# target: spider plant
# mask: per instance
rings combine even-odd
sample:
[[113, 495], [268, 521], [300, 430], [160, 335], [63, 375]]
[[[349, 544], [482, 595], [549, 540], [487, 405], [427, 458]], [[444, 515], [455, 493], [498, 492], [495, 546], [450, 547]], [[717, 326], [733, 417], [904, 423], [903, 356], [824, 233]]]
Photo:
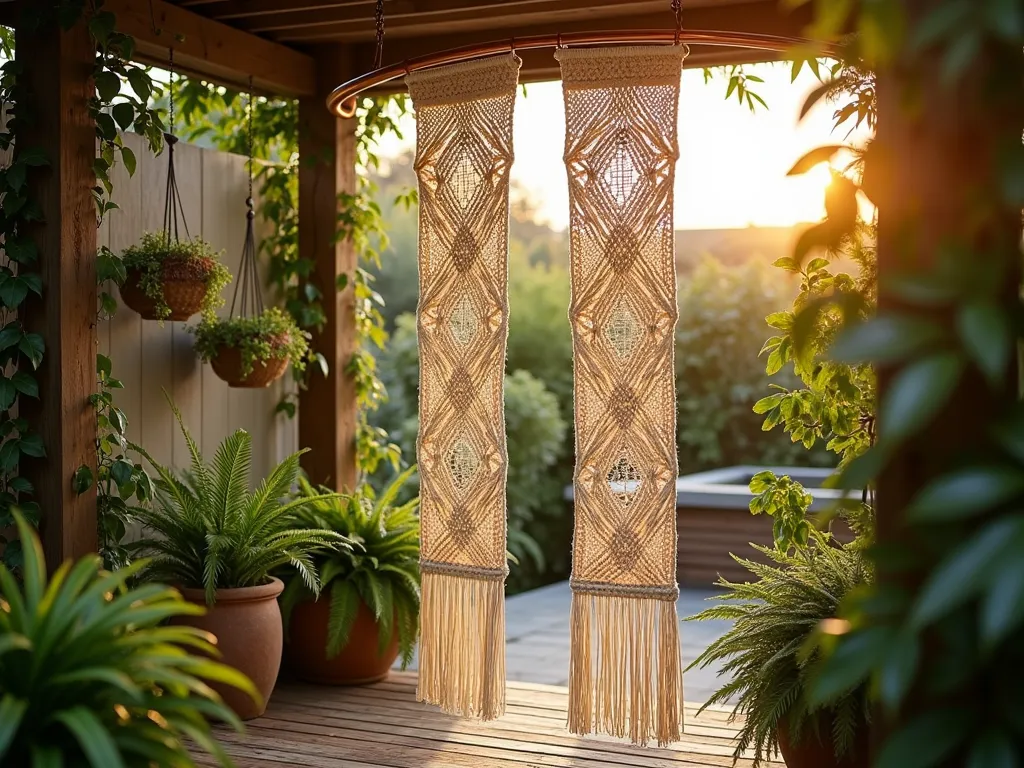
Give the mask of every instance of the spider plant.
[[[335, 497], [318, 491], [301, 479], [299, 498], [308, 501], [296, 514], [310, 530], [330, 531], [351, 541], [353, 548], [321, 552], [315, 558], [324, 591], [329, 589], [330, 609], [326, 652], [328, 659], [336, 656], [347, 643], [361, 601], [369, 607], [379, 625], [379, 641], [381, 652], [396, 633], [403, 668], [411, 661], [418, 633], [420, 594], [418, 497], [396, 506], [398, 494], [415, 470], [413, 466], [397, 477], [378, 497], [369, 484], [362, 484], [354, 494]], [[286, 631], [293, 607], [298, 603], [316, 596], [295, 568], [284, 576], [286, 586], [280, 598]]]
[[[208, 718], [224, 721], [241, 730], [241, 722], [203, 680], [218, 681], [257, 695], [249, 679], [209, 657], [218, 654], [205, 633], [187, 626], [160, 626], [167, 618], [204, 613], [204, 608], [184, 601], [175, 590], [155, 583], [128, 590], [126, 582], [144, 563], [137, 562], [112, 574], [102, 570], [99, 556], [87, 556], [73, 564], [68, 560], [47, 580], [42, 548], [34, 531], [18, 512], [14, 514], [24, 553], [21, 586], [3, 565], [0, 570], [0, 765], [39, 768], [62, 765], [119, 768], [159, 765], [175, 768], [195, 765], [185, 741], [205, 749], [221, 766], [232, 763], [212, 734]], [[190, 654], [187, 646], [206, 656]]]
[[849, 593], [871, 583], [871, 570], [859, 545], [835, 545], [827, 535], [814, 531], [809, 544], [790, 553], [753, 545], [777, 565], [762, 564], [732, 556], [758, 579], [748, 583], [717, 582], [728, 591], [709, 599], [720, 602], [688, 620], [733, 620], [733, 627], [704, 651], [688, 668], [704, 667], [720, 661], [720, 675], [732, 678], [701, 707], [719, 704], [735, 705], [734, 714], [745, 717], [734, 751], [737, 758], [749, 749], [754, 750], [754, 768], [779, 752], [779, 726], [786, 728], [793, 743], [808, 738], [822, 738], [818, 729], [830, 726], [832, 743], [837, 759], [851, 752], [860, 729], [864, 727], [869, 710], [865, 688], [856, 689], [817, 709], [809, 703], [806, 695], [809, 678], [820, 655], [815, 641], [824, 621], [837, 616], [840, 604]]
[[252, 492], [248, 491], [252, 452], [252, 437], [242, 429], [224, 439], [210, 464], [206, 463], [174, 403], [170, 403], [191, 455], [191, 467], [185, 478], [179, 478], [140, 447], [134, 447], [155, 469], [157, 494], [153, 506], [139, 513], [141, 522], [155, 535], [144, 539], [136, 546], [152, 558], [146, 572], [147, 578], [204, 590], [207, 604], [213, 605], [217, 590], [267, 584], [272, 570], [289, 563], [309, 590], [317, 595], [321, 586], [312, 556], [323, 551], [348, 549], [351, 545], [343, 536], [331, 530], [310, 528], [299, 523], [298, 514], [314, 503], [329, 502], [338, 495], [329, 491], [290, 499], [299, 470], [300, 451], [283, 460]]

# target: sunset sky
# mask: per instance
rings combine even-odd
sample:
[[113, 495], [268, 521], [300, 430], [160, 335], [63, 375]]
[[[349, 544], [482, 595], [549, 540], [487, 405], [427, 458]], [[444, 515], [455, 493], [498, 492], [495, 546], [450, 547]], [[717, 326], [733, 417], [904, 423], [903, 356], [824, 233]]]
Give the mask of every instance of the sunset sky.
[[[766, 80], [753, 88], [769, 105], [753, 114], [734, 99], [724, 100], [727, 82], [721, 74], [705, 85], [702, 70], [688, 70], [683, 74], [680, 107], [680, 149], [675, 200], [677, 229], [739, 228], [750, 225], [781, 226], [820, 219], [823, 213], [822, 192], [830, 177], [824, 165], [804, 177], [785, 177], [792, 164], [809, 149], [824, 143], [843, 143], [846, 130], [832, 135], [832, 106], [820, 103], [802, 122], [797, 119], [805, 97], [819, 82], [807, 70], [792, 84], [789, 64], [751, 66], [746, 70]], [[557, 229], [566, 227], [568, 212], [567, 185], [562, 158], [564, 135], [564, 115], [560, 82], [527, 85], [527, 95], [517, 100], [515, 118], [515, 161], [511, 176], [538, 205], [540, 216]], [[415, 132], [411, 116], [405, 125], [405, 140], [390, 139], [381, 147], [383, 155], [392, 155], [412, 147]]]

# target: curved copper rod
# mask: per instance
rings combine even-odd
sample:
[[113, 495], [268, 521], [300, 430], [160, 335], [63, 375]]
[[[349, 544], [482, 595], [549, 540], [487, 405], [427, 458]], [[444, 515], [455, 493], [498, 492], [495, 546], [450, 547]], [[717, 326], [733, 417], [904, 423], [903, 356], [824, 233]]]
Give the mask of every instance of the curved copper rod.
[[[635, 30], [583, 32], [539, 35], [480, 43], [424, 55], [374, 70], [351, 80], [335, 88], [327, 100], [328, 109], [339, 117], [347, 118], [355, 115], [357, 96], [369, 89], [415, 71], [446, 64], [519, 50], [554, 48], [572, 45], [613, 44], [672, 44], [676, 42], [676, 29], [666, 30]], [[808, 43], [806, 39], [748, 33], [694, 30], [686, 30], [678, 40], [682, 43], [734, 47], [780, 52]]]

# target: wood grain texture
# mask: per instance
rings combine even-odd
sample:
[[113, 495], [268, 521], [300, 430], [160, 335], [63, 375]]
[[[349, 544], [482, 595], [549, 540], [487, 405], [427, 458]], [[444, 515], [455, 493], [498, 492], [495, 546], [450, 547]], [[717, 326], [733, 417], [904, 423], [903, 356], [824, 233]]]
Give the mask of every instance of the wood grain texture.
[[63, 561], [97, 550], [96, 491], [75, 494], [70, 480], [79, 465], [95, 465], [95, 419], [87, 398], [94, 391], [95, 373], [97, 289], [96, 278], [97, 224], [90, 189], [96, 183], [92, 167], [96, 144], [94, 126], [88, 114], [88, 99], [94, 94], [91, 76], [93, 49], [87, 30], [82, 24], [65, 33], [54, 24], [33, 32], [18, 27], [16, 41], [24, 71], [25, 84], [32, 100], [32, 125], [19, 134], [17, 151], [40, 148], [49, 160], [49, 167], [32, 169], [28, 176], [28, 196], [40, 204], [43, 222], [26, 229], [38, 245], [43, 294], [40, 300], [31, 295], [22, 307], [21, 317], [25, 330], [42, 335], [45, 345], [43, 361], [35, 375], [39, 385], [39, 399], [21, 397], [20, 413], [43, 438], [46, 458], [23, 457], [19, 470], [36, 486], [35, 498], [42, 508], [40, 528], [48, 567], [53, 570]]
[[162, 0], [107, 0], [103, 9], [113, 12], [117, 19], [117, 29], [135, 38], [138, 59], [160, 66], [166, 65], [169, 47], [175, 47], [176, 65], [180, 70], [235, 87], [245, 86], [251, 74], [256, 89], [287, 96], [312, 95], [314, 88], [314, 68], [311, 58], [298, 50], [266, 40], [210, 19]]
[[[357, 263], [357, 255], [351, 242], [335, 238], [339, 193], [356, 191], [355, 120], [338, 120], [324, 108], [324, 99], [337, 80], [349, 73], [346, 54], [332, 46], [316, 53], [319, 95], [300, 101], [299, 158], [299, 249], [304, 258], [314, 259], [314, 281], [321, 292], [326, 321], [322, 330], [314, 332], [313, 348], [327, 357], [330, 373], [326, 378], [317, 370], [310, 372], [308, 389], [300, 393], [299, 414], [299, 445], [312, 450], [303, 456], [303, 466], [313, 483], [325, 483], [339, 489], [353, 487], [356, 479], [355, 448], [357, 404], [354, 384], [345, 370], [356, 349], [354, 297], [351, 282]], [[349, 287], [342, 291], [335, 290], [337, 278], [342, 275], [349, 277]]]
[[[266, 715], [248, 723], [244, 736], [220, 728], [218, 733], [240, 768], [301, 765], [316, 768], [528, 768], [534, 766], [561, 768], [719, 768], [733, 765], [733, 741], [738, 727], [725, 709], [713, 708], [697, 715], [697, 705], [686, 705], [683, 741], [664, 749], [639, 748], [609, 737], [576, 738], [565, 731], [568, 696], [564, 687], [509, 682], [507, 716], [487, 723], [456, 718], [415, 701], [415, 673], [394, 673], [389, 679], [375, 685], [355, 688], [332, 688], [283, 681], [275, 692]], [[741, 768], [752, 766], [749, 754], [734, 763]], [[781, 761], [768, 764], [773, 768], [784, 766]]]

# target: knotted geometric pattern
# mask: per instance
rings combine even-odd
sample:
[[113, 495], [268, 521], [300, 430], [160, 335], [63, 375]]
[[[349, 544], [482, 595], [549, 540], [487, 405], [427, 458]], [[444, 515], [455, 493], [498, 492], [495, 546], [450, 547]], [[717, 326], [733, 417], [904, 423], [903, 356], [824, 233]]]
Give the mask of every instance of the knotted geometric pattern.
[[676, 460], [673, 346], [677, 315], [673, 233], [673, 181], [678, 151], [676, 134], [679, 84], [683, 54], [681, 47], [559, 50], [566, 112], [565, 162], [569, 181], [572, 300], [569, 313], [573, 338], [576, 445], [575, 510], [572, 575], [573, 599], [570, 728], [579, 734], [602, 730], [643, 743], [653, 736], [660, 744], [678, 738], [682, 713], [676, 600]]
[[417, 118], [416, 172], [419, 180], [419, 286], [418, 329], [420, 380], [418, 456], [421, 484], [421, 561], [423, 592], [420, 670], [420, 697], [456, 713], [487, 718], [498, 716], [504, 705], [504, 637], [503, 584], [506, 573], [505, 493], [507, 462], [503, 412], [503, 380], [508, 317], [507, 280], [509, 173], [513, 159], [512, 120], [520, 60], [510, 55], [418, 72], [407, 79]]

